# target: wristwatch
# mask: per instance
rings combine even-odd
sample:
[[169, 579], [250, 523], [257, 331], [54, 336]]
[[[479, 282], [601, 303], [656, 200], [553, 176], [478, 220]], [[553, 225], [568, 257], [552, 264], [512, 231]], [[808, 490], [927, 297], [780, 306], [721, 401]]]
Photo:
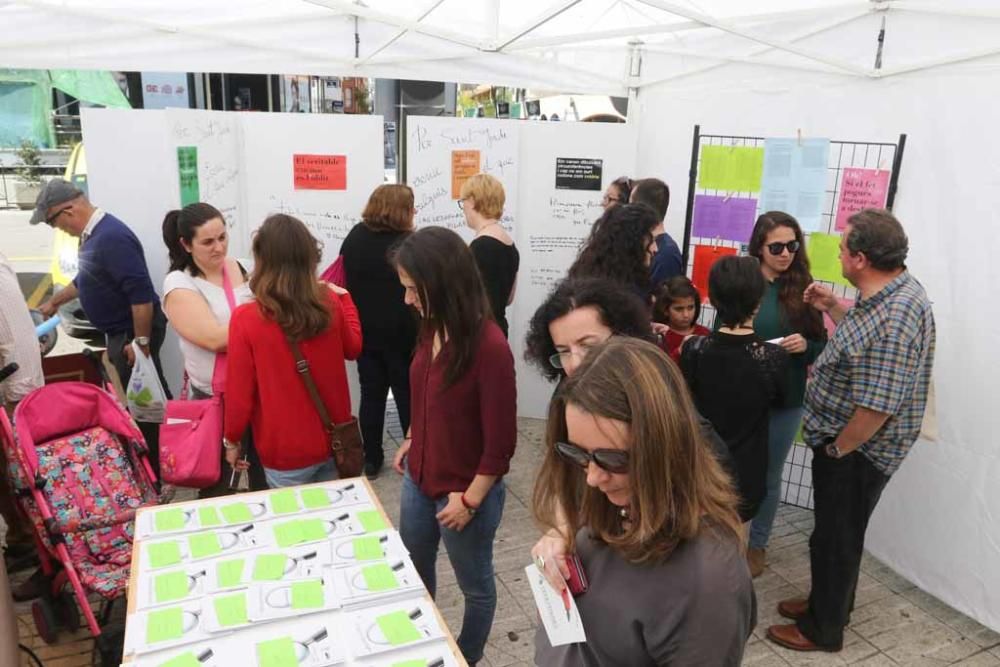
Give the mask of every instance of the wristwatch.
[[140, 346], [145, 347], [149, 345], [150, 341], [149, 337], [145, 336], [140, 336], [135, 338], [135, 342]]
[[845, 454], [837, 446], [835, 443], [830, 443], [825, 446], [825, 452], [828, 457], [835, 459], [841, 458]]

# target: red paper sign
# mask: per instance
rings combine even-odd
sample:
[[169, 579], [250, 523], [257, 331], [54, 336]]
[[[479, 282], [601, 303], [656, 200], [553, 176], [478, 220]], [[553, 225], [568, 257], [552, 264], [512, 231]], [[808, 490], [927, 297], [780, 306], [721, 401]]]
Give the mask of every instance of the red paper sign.
[[884, 208], [886, 201], [890, 172], [886, 170], [880, 170], [856, 168], [844, 168], [841, 177], [840, 197], [835, 225], [836, 231], [842, 231], [845, 227], [850, 216], [866, 208]]
[[458, 200], [461, 196], [461, 189], [465, 182], [475, 175], [480, 173], [480, 150], [456, 150], [452, 152], [452, 199]]
[[703, 303], [707, 303], [709, 299], [708, 286], [708, 278], [711, 267], [721, 257], [737, 254], [737, 249], [732, 247], [701, 245], [695, 245], [694, 250], [692, 281], [701, 295]]
[[328, 155], [294, 154], [293, 159], [294, 189], [299, 190], [346, 190], [346, 155]]

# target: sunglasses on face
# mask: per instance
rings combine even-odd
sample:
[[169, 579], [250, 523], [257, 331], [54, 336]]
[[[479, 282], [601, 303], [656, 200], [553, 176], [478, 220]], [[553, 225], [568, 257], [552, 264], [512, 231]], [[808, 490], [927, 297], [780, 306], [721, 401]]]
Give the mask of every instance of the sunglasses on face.
[[798, 239], [784, 243], [778, 242], [767, 244], [767, 248], [771, 255], [780, 256], [786, 248], [790, 254], [794, 254], [800, 249], [801, 245]]
[[567, 462], [575, 464], [582, 468], [586, 469], [591, 461], [607, 472], [617, 474], [623, 474], [628, 472], [629, 462], [629, 454], [626, 450], [614, 449], [598, 449], [591, 451], [586, 450], [578, 446], [565, 442], [557, 442], [555, 446], [556, 452]]

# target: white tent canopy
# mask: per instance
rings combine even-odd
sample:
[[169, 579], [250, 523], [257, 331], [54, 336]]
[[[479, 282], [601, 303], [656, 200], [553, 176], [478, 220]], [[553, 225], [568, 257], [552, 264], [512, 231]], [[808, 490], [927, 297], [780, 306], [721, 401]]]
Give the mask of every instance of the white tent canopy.
[[[364, 3], [333, 0], [0, 0], [0, 61], [7, 67], [50, 69], [60, 68], [337, 75], [479, 82], [622, 95], [630, 86], [640, 88], [728, 63], [761, 62], [784, 69], [826, 71], [854, 77], [886, 77], [950, 62], [979, 58], [1000, 51], [994, 36], [1000, 20], [1000, 10], [993, 1], [867, 0], [611, 0], [488, 0], [480, 3], [467, 0], [368, 0]], [[873, 67], [881, 18], [887, 18], [886, 65], [878, 71]], [[823, 41], [822, 36], [847, 25], [857, 28], [859, 42]], [[900, 40], [900, 31], [918, 33], [920, 40]], [[960, 31], [939, 29], [964, 18]], [[899, 51], [901, 41], [915, 44], [915, 49]]]
[[1000, 309], [995, 295], [1000, 276], [995, 228], [1000, 146], [1000, 5], [994, 0], [484, 0], [365, 0], [364, 4], [329, 0], [0, 0], [0, 61], [5, 67], [305, 74], [422, 79], [536, 87], [573, 93], [631, 94], [630, 121], [638, 126], [635, 176], [660, 175], [675, 189], [667, 230], [681, 236], [693, 124], [707, 133], [761, 136], [813, 136], [847, 140], [895, 141], [900, 133], [908, 133], [895, 208], [912, 242], [908, 264], [933, 299], [939, 337], [934, 378], [937, 397], [938, 442], [919, 442], [888, 487], [871, 523], [868, 542], [871, 550], [919, 586], [1000, 631], [1000, 411], [1000, 356], [997, 343]]

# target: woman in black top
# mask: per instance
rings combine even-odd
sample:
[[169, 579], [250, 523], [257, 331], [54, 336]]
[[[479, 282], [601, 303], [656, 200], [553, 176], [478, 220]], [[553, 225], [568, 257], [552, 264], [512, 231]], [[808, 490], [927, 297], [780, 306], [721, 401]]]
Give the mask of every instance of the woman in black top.
[[365, 447], [365, 474], [370, 478], [376, 477], [384, 462], [382, 441], [387, 393], [391, 387], [404, 434], [409, 427], [410, 405], [409, 368], [416, 337], [416, 321], [403, 301], [403, 290], [395, 270], [386, 260], [389, 249], [413, 230], [414, 198], [412, 190], [407, 185], [380, 185], [372, 194], [362, 214], [362, 221], [351, 230], [341, 247], [348, 289], [358, 309], [362, 327], [363, 347], [358, 366], [361, 389], [359, 420]]
[[727, 256], [714, 263], [709, 276], [709, 297], [721, 325], [717, 331], [708, 336], [695, 337], [682, 344], [680, 366], [699, 412], [709, 420], [726, 443], [732, 456], [741, 501], [740, 516], [745, 523], [754, 517], [765, 495], [768, 460], [769, 409], [780, 403], [788, 354], [778, 346], [765, 342], [754, 333], [753, 320], [765, 291], [765, 284], [756, 258]]
[[505, 310], [513, 301], [519, 264], [519, 254], [513, 240], [500, 223], [505, 199], [504, 186], [495, 178], [486, 174], [479, 174], [464, 182], [458, 203], [465, 216], [467, 224], [476, 234], [470, 246], [482, 277], [494, 318], [504, 334], [508, 338], [508, 325]]

